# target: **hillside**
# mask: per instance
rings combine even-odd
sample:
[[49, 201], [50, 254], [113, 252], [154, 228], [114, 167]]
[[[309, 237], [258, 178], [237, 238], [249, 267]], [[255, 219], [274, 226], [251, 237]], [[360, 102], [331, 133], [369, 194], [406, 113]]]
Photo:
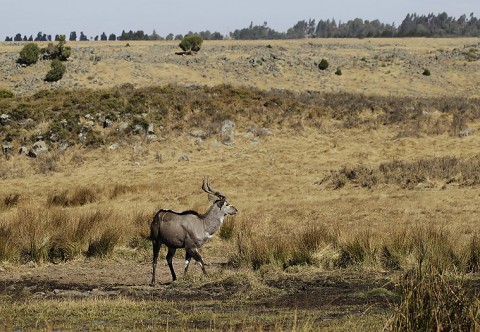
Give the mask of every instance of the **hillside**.
[[[206, 41], [198, 55], [192, 56], [179, 56], [174, 53], [180, 50], [176, 41], [142, 42], [119, 42], [69, 42], [73, 50], [71, 60], [67, 65], [67, 75], [58, 83], [45, 83], [43, 79], [50, 63], [42, 61], [32, 67], [24, 68], [18, 67], [15, 62], [23, 43], [0, 43], [0, 75], [3, 79], [0, 86], [20, 95], [32, 94], [42, 89], [64, 88], [69, 89], [87, 88], [98, 89], [130, 83], [137, 87], [174, 83], [207, 85], [230, 84], [236, 86], [250, 86], [262, 89], [285, 89], [297, 91], [347, 92], [367, 94], [420, 96], [479, 96], [480, 76], [480, 55], [478, 38], [460, 39], [322, 39], [275, 41]], [[323, 57], [329, 61], [330, 67], [323, 72], [317, 66]], [[430, 69], [431, 77], [422, 75], [425, 68]], [[337, 68], [341, 68], [342, 76], [334, 75]]]

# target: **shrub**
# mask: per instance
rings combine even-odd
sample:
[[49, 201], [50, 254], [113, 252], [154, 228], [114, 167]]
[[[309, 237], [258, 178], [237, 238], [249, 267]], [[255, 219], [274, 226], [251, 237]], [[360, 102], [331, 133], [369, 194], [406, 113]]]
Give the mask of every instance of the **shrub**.
[[6, 261], [10, 260], [10, 261], [14, 259], [16, 255], [16, 249], [14, 243], [14, 235], [11, 227], [6, 226], [4, 225], [0, 225], [0, 261]]
[[326, 70], [329, 66], [329, 64], [327, 60], [326, 59], [322, 59], [318, 65], [318, 68], [321, 70]]
[[421, 74], [425, 76], [430, 76], [431, 74], [430, 70], [428, 69], [424, 69], [423, 73]]
[[6, 89], [0, 89], [0, 99], [11, 98], [12, 98], [16, 95], [10, 91]]
[[19, 201], [20, 195], [19, 193], [13, 193], [5, 196], [3, 200], [3, 205], [5, 208], [9, 208], [13, 207], [17, 205]]
[[105, 257], [113, 253], [115, 245], [119, 242], [120, 236], [115, 228], [111, 228], [113, 229], [108, 229], [103, 232], [101, 236], [97, 239], [90, 240], [86, 254], [87, 257]]
[[335, 73], [336, 75], [341, 76], [342, 74], [342, 72], [340, 68], [337, 68], [336, 72]]
[[27, 43], [22, 49], [19, 54], [19, 59], [16, 61], [21, 64], [30, 65], [37, 63], [40, 53], [40, 49], [37, 44], [33, 43]]
[[466, 250], [466, 272], [471, 273], [476, 273], [480, 271], [480, 239], [478, 235], [479, 234], [474, 234], [471, 238], [468, 246]]
[[183, 38], [179, 45], [180, 48], [185, 52], [198, 52], [200, 49], [203, 42], [203, 38], [201, 36], [195, 35], [188, 35]]
[[73, 206], [81, 206], [98, 201], [100, 194], [100, 190], [95, 187], [76, 187], [70, 195], [67, 189], [59, 193], [50, 193], [47, 198], [47, 206], [62, 206], [66, 207]]
[[49, 72], [47, 74], [45, 78], [45, 81], [50, 82], [54, 82], [58, 81], [62, 78], [64, 73], [65, 73], [66, 69], [65, 65], [62, 64], [60, 60], [56, 59], [54, 59], [51, 64], [51, 68]]
[[325, 185], [333, 189], [339, 189], [344, 187], [348, 184], [352, 184], [355, 186], [371, 189], [379, 184], [383, 184], [387, 185], [394, 184], [406, 189], [414, 189], [422, 184], [426, 188], [436, 186], [430, 181], [441, 181], [446, 184], [455, 183], [464, 186], [474, 186], [480, 184], [480, 156], [462, 159], [455, 157], [446, 156], [442, 157], [426, 158], [411, 162], [396, 160], [389, 162], [382, 163], [376, 168], [371, 168], [361, 164], [354, 166], [343, 166], [338, 170], [332, 171], [316, 184]]
[[235, 222], [233, 218], [229, 218], [225, 220], [221, 227], [219, 231], [219, 237], [224, 240], [229, 240], [233, 237], [235, 229]]

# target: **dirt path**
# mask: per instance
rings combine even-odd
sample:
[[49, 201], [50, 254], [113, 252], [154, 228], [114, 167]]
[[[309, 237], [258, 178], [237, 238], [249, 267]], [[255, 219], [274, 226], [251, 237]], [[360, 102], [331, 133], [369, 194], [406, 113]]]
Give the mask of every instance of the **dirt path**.
[[[187, 277], [182, 277], [175, 283], [171, 283], [170, 274], [166, 266], [159, 264], [157, 279], [160, 283], [155, 287], [149, 286], [151, 269], [150, 263], [146, 261], [137, 261], [129, 259], [110, 259], [108, 260], [80, 260], [56, 265], [28, 266], [30, 265], [0, 267], [0, 296], [14, 300], [37, 299], [104, 297], [108, 298], [125, 297], [133, 299], [172, 299], [179, 301], [191, 299], [214, 300], [230, 300], [235, 297], [252, 299], [257, 305], [269, 307], [299, 308], [303, 309], [337, 306], [377, 306], [388, 308], [395, 299], [395, 287], [386, 276], [375, 274], [352, 272], [282, 273], [259, 280], [256, 274], [233, 269], [219, 259], [211, 259], [208, 268], [210, 276], [202, 277], [199, 267], [193, 265]], [[183, 260], [177, 259], [174, 264], [177, 271], [182, 271]]]

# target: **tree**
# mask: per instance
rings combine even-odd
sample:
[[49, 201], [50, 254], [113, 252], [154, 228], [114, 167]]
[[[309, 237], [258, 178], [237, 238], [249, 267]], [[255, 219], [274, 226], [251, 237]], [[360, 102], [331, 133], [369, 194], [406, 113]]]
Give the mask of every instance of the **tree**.
[[82, 32], [84, 31], [80, 32], [80, 39], [78, 40], [83, 41], [88, 41], [88, 37]]
[[75, 31], [74, 31], [70, 33], [69, 41], [76, 41], [77, 39], [77, 35]]
[[14, 41], [22, 41], [23, 39], [22, 40], [22, 35], [19, 33], [17, 33], [14, 38]]
[[112, 33], [111, 35], [110, 33], [108, 40], [111, 41], [115, 41], [117, 39], [116, 35]]
[[103, 32], [100, 37], [100, 40], [105, 41], [108, 39], [108, 38], [105, 32]]
[[203, 38], [201, 36], [197, 35], [188, 35], [183, 38], [179, 45], [180, 48], [185, 52], [189, 53], [194, 52], [198, 52], [200, 49], [203, 42]]
[[65, 61], [70, 57], [71, 53], [71, 49], [69, 46], [65, 46], [66, 42], [66, 38], [65, 35], [60, 35], [58, 39], [58, 44], [54, 46], [53, 43], [49, 43], [48, 47], [43, 49], [42, 48], [42, 52], [48, 55], [49, 58], [53, 60], [57, 59], [61, 61]]
[[173, 40], [174, 38], [174, 37], [173, 33], [169, 33], [166, 37], [165, 39], [168, 40]]
[[161, 36], [155, 31], [155, 28], [152, 33], [149, 37], [149, 40], [161, 40]]
[[19, 59], [16, 61], [21, 64], [30, 65], [35, 64], [38, 60], [41, 51], [37, 44], [33, 43], [27, 43], [22, 49], [19, 54]]
[[33, 40], [36, 41], [47, 41], [47, 37], [46, 34], [41, 33], [43, 32], [38, 32], [37, 37]]
[[61, 79], [65, 73], [66, 69], [65, 65], [58, 59], [54, 59], [51, 64], [51, 68], [50, 70], [47, 74], [45, 78], [45, 81], [50, 82], [55, 82]]

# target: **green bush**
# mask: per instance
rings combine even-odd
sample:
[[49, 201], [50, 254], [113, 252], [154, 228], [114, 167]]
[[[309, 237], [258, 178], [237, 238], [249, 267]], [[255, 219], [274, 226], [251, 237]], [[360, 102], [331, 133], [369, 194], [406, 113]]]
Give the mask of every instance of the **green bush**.
[[180, 48], [185, 52], [198, 52], [200, 49], [203, 42], [203, 38], [201, 36], [195, 35], [188, 35], [183, 38], [179, 45]]
[[66, 70], [65, 64], [64, 66], [59, 59], [54, 59], [51, 64], [51, 68], [49, 72], [47, 74], [45, 78], [45, 81], [50, 82], [55, 82], [61, 79]]
[[326, 59], [322, 59], [318, 65], [318, 68], [321, 70], [326, 70], [329, 66], [329, 64], [327, 60]]
[[337, 68], [336, 72], [335, 73], [336, 75], [341, 76], [342, 74], [342, 72], [340, 68]]
[[430, 76], [431, 74], [430, 70], [428, 69], [424, 69], [423, 73], [421, 74], [425, 76]]
[[16, 61], [21, 64], [30, 65], [37, 63], [39, 56], [41, 51], [37, 44], [33, 43], [27, 43], [22, 49], [19, 54], [19, 59]]

